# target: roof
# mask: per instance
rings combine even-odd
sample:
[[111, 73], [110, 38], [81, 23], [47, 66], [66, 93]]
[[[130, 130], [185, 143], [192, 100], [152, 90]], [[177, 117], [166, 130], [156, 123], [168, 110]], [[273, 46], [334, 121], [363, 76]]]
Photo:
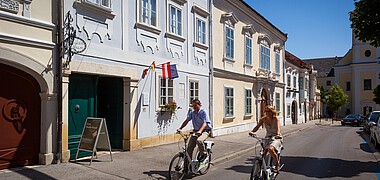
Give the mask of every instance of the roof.
[[324, 58], [306, 59], [302, 60], [309, 65], [313, 65], [313, 68], [317, 70], [318, 74], [318, 77], [325, 77], [328, 75], [330, 75], [330, 77], [335, 73], [331, 72], [334, 65], [337, 64], [342, 57], [326, 57], [328, 58]]
[[300, 59], [294, 55], [287, 51], [285, 51], [285, 60], [290, 63], [298, 67], [303, 68], [309, 68], [308, 64], [307, 64]]
[[275, 29], [278, 31], [287, 38], [287, 33], [285, 33], [280, 30], [269, 21], [263, 16], [255, 10], [248, 4], [243, 0], [240, 0], [240, 2], [241, 2], [249, 8], [255, 13], [259, 16], [264, 20]]

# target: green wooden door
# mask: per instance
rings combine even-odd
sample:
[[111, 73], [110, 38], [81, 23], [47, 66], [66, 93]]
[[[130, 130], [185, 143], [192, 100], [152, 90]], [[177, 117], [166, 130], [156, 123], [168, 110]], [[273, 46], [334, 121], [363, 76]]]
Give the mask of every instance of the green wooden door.
[[[70, 76], [69, 93], [69, 98], [68, 109], [69, 113], [68, 118], [69, 118], [68, 122], [69, 130], [68, 145], [70, 152], [70, 159], [74, 159], [76, 154], [77, 149], [85, 122], [87, 117], [96, 117], [97, 114], [96, 109], [96, 89], [96, 76], [83, 75], [73, 74]], [[81, 151], [78, 157], [82, 157], [91, 155], [91, 153]]]
[[110, 138], [111, 146], [114, 149], [122, 149], [123, 125], [123, 81], [121, 78], [103, 77], [99, 77], [98, 82], [98, 96], [97, 94], [98, 100], [98, 117], [105, 118], [107, 123], [108, 130]]

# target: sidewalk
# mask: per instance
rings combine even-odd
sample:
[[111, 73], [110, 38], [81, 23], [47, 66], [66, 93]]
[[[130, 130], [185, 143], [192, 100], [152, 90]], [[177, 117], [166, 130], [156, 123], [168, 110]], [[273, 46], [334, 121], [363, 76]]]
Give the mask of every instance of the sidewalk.
[[[89, 160], [78, 161], [78, 163], [65, 163], [42, 166], [26, 167], [4, 170], [0, 171], [0, 179], [166, 179], [169, 164], [171, 159], [182, 147], [183, 143], [176, 143], [141, 149], [136, 151], [116, 152], [113, 153], [113, 162], [111, 162], [109, 154], [100, 154], [97, 159], [93, 160], [92, 165], [88, 167]], [[249, 151], [253, 151], [256, 140], [248, 136], [248, 132], [234, 134], [221, 136], [207, 139], [215, 142], [213, 149], [213, 163], [216, 165], [225, 161], [231, 159]], [[284, 137], [286, 144], [286, 137], [290, 135], [310, 128], [320, 123], [318, 119], [303, 124], [289, 125], [281, 127], [281, 131]], [[265, 135], [265, 130], [261, 129], [256, 133], [260, 136]], [[319, 125], [326, 125], [331, 124], [331, 120]], [[322, 118], [321, 122], [326, 121]], [[338, 125], [338, 122], [333, 123]]]

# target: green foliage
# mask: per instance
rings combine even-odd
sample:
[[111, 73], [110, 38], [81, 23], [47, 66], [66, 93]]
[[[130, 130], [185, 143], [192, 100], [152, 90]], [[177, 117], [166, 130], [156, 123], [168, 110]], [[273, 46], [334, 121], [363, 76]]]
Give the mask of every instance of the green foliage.
[[380, 105], [380, 85], [379, 85], [374, 89], [374, 93], [373, 91], [375, 98], [373, 99], [375, 102], [375, 103]]
[[352, 23], [351, 26], [356, 37], [360, 40], [364, 42], [370, 42], [370, 44], [376, 47], [380, 47], [380, 12], [379, 14], [380, 8], [380, 0], [359, 0], [361, 1], [354, 0], [355, 2], [355, 10], [354, 10], [349, 13], [350, 15], [350, 19]]
[[343, 91], [339, 86], [340, 85], [335, 85], [329, 90], [331, 91], [329, 95], [327, 96], [329, 97], [328, 100], [327, 105], [328, 103], [328, 108], [333, 111], [337, 111], [348, 104], [348, 95], [346, 95]]
[[324, 90], [323, 86], [320, 87], [321, 100], [323, 104], [327, 104], [327, 99], [329, 98], [326, 98], [330, 95], [329, 94], [328, 90]]

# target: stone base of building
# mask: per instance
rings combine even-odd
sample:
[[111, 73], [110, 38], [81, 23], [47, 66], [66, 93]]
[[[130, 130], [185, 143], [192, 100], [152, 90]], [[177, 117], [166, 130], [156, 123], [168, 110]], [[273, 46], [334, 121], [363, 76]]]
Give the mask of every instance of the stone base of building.
[[43, 154], [40, 153], [39, 156], [39, 164], [44, 165], [48, 165], [53, 163], [54, 161], [54, 155], [53, 153]]
[[222, 135], [237, 133], [241, 132], [248, 131], [252, 130], [256, 125], [256, 122], [250, 122], [252, 123], [247, 123], [234, 125], [230, 126], [214, 128], [213, 131], [213, 135], [214, 137]]
[[[167, 135], [157, 136], [146, 138], [137, 139], [133, 140], [123, 140], [123, 149], [125, 150], [132, 151], [148, 147], [150, 147], [167, 144], [178, 142], [181, 138], [182, 137], [178, 134], [169, 134]], [[191, 131], [184, 131], [184, 133], [188, 133]]]

